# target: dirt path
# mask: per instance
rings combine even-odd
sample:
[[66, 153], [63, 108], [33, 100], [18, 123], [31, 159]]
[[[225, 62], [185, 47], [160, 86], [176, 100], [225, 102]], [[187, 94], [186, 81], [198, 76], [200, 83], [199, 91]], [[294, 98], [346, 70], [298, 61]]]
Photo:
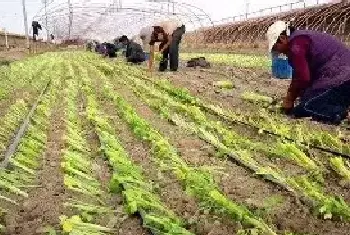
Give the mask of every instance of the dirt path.
[[3, 61], [14, 61], [23, 59], [27, 57], [28, 55], [29, 54], [23, 51], [19, 51], [19, 50], [17, 51], [1, 51], [0, 54], [0, 62]]
[[63, 147], [63, 135], [65, 130], [65, 126], [62, 119], [63, 115], [63, 105], [59, 103], [52, 114], [50, 125], [48, 132], [47, 150], [43, 157], [42, 164], [37, 174], [37, 179], [39, 187], [34, 189], [29, 192], [29, 198], [23, 201], [22, 205], [17, 210], [13, 210], [8, 216], [7, 223], [7, 234], [12, 235], [25, 235], [44, 234], [44, 227], [49, 226], [59, 230], [60, 224], [59, 217], [62, 213], [63, 207], [62, 205], [65, 200], [65, 193], [63, 179], [60, 162], [61, 162], [61, 150]]

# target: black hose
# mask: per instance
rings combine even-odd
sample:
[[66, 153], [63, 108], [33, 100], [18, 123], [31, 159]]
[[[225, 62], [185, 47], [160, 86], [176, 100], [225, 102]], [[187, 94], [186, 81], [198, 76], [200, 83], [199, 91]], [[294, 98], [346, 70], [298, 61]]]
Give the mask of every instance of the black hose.
[[2, 169], [6, 168], [11, 158], [16, 151], [21, 139], [27, 130], [30, 123], [30, 120], [42, 98], [47, 91], [48, 88], [51, 82], [51, 80], [49, 80], [49, 81], [46, 85], [42, 91], [26, 117], [23, 122], [15, 136], [13, 141], [5, 152], [4, 159], [0, 164], [0, 169]]

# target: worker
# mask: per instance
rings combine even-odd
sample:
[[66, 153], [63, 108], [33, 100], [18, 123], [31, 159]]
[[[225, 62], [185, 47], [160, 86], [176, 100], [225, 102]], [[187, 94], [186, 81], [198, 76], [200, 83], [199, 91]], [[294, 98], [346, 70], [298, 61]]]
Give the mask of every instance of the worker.
[[88, 51], [92, 52], [92, 46], [93, 46], [92, 42], [87, 42], [86, 49]]
[[120, 38], [120, 42], [124, 44], [126, 47], [126, 51], [125, 56], [127, 60], [127, 62], [130, 62], [135, 64], [139, 64], [145, 61], [145, 54], [140, 44], [128, 39], [129, 38], [125, 35], [124, 35]]
[[95, 51], [96, 53], [100, 53], [101, 45], [100, 43], [95, 41]]
[[[293, 69], [293, 77], [286, 96], [283, 102], [282, 107], [285, 112], [298, 118], [305, 117], [311, 117], [315, 120], [336, 124], [340, 124], [349, 115], [350, 99], [350, 49], [334, 37], [328, 34], [320, 32], [305, 30], [296, 30], [286, 22], [282, 21], [277, 21], [268, 28], [267, 35], [269, 52], [274, 53], [279, 53], [287, 55], [289, 62]], [[295, 101], [299, 97], [299, 104], [295, 106]]]
[[175, 20], [171, 20], [160, 22], [151, 27], [147, 27], [142, 29], [140, 33], [140, 37], [144, 44], [150, 44], [150, 51], [149, 70], [151, 71], [153, 70], [153, 66], [155, 50], [155, 43], [160, 43], [159, 50], [162, 55], [159, 67], [159, 71], [163, 71], [167, 70], [170, 61], [170, 71], [177, 71], [179, 64], [179, 45], [181, 41], [182, 36], [185, 32], [185, 26], [174, 19]]
[[114, 44], [112, 43], [106, 43], [106, 47], [105, 54], [106, 58], [108, 56], [109, 58], [113, 58], [116, 57], [116, 49]]

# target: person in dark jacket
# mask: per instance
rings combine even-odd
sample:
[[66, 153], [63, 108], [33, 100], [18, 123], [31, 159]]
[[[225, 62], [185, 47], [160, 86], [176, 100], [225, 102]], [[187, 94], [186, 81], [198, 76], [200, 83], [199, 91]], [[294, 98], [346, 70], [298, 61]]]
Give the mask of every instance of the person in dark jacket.
[[[297, 117], [311, 117], [315, 120], [338, 124], [349, 115], [350, 99], [350, 49], [345, 45], [334, 37], [328, 34], [316, 31], [300, 30], [296, 30], [285, 22], [278, 21], [269, 27], [267, 34], [269, 45], [269, 51], [273, 53], [282, 53], [287, 55], [289, 62], [293, 69], [293, 77], [286, 96], [283, 102], [282, 106], [285, 111]], [[299, 98], [299, 104], [295, 106], [294, 105], [297, 98]]]
[[90, 52], [92, 52], [92, 46], [93, 46], [92, 42], [88, 42], [86, 46], [86, 50]]
[[116, 49], [114, 44], [110, 43], [106, 43], [106, 47], [105, 56], [109, 56], [107, 57], [112, 58], [116, 57]]
[[96, 53], [100, 53], [101, 44], [97, 42], [95, 42], [95, 51]]
[[129, 62], [137, 64], [141, 63], [145, 61], [145, 54], [140, 44], [134, 42], [128, 39], [129, 38], [125, 35], [124, 35], [120, 38], [120, 42], [127, 46], [125, 56], [127, 60], [127, 62]]

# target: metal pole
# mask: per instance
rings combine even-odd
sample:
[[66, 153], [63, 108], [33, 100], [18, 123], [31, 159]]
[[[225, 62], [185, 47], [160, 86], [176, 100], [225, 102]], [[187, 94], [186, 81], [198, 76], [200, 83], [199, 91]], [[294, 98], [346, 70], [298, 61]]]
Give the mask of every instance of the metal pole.
[[6, 49], [7, 51], [9, 48], [8, 41], [8, 37], [6, 28], [4, 28], [5, 37], [5, 41]]
[[47, 42], [50, 42], [51, 40], [49, 36], [51, 35], [49, 35], [48, 22], [47, 7], [47, 0], [44, 0], [45, 8], [45, 24], [47, 35]]
[[24, 19], [24, 25], [26, 40], [26, 46], [29, 52], [30, 46], [29, 36], [28, 25], [27, 16], [26, 7], [25, 0], [22, 0], [23, 15]]
[[168, 0], [168, 5], [167, 3], [168, 11], [168, 16], [170, 13], [170, 0]]
[[249, 0], [246, 0], [246, 20], [248, 18], [249, 10]]
[[68, 39], [72, 38], [71, 37], [71, 33], [72, 21], [72, 13], [71, 6], [71, 2], [72, 1], [68, 0], [69, 12], [69, 26]]
[[117, 0], [113, 0], [113, 12], [117, 11], [118, 13], [119, 9], [119, 1]]

